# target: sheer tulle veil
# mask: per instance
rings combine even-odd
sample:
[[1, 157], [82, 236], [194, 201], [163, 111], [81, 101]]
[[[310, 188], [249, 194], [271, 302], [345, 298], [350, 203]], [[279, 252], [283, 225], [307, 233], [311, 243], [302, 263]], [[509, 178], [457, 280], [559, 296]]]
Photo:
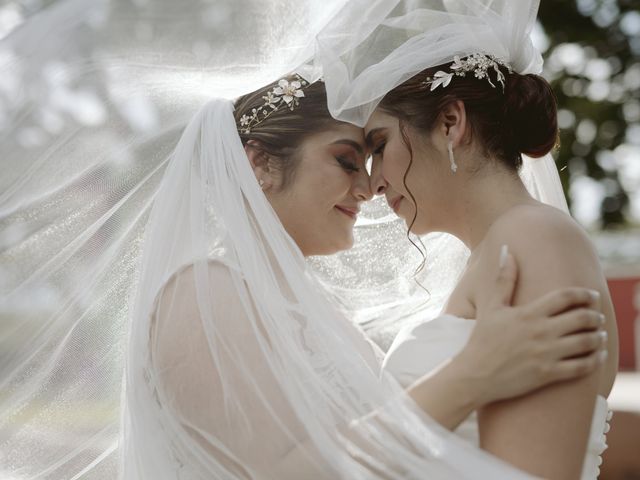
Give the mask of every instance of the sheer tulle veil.
[[[367, 66], [349, 56], [377, 29], [392, 32], [386, 54], [395, 55], [398, 45], [417, 44], [435, 19], [456, 32], [482, 30], [484, 25], [522, 25], [518, 37], [505, 33], [489, 47], [526, 43], [537, 5], [532, 1], [516, 15], [506, 1], [385, 2], [303, 1], [209, 3], [60, 1], [34, 14], [0, 43], [2, 111], [0, 218], [0, 356], [0, 474], [9, 478], [298, 478], [311, 471], [314, 478], [478, 478], [528, 478], [498, 460], [461, 442], [426, 416], [390, 377], [380, 377], [376, 352], [336, 305], [336, 298], [363, 323], [379, 317], [371, 292], [391, 291], [377, 302], [394, 322], [435, 306], [455, 275], [430, 277], [430, 305], [413, 295], [416, 287], [405, 265], [413, 265], [412, 247], [383, 250], [389, 269], [363, 261], [366, 246], [386, 245], [402, 230], [381, 206], [373, 204], [358, 227], [361, 249], [326, 261], [306, 261], [278, 220], [254, 178], [236, 130], [230, 98], [255, 89], [297, 68], [312, 81], [324, 74], [333, 114], [359, 124], [389, 83], [364, 104], [351, 74], [377, 70], [375, 55]], [[535, 50], [523, 46], [531, 65], [539, 65]], [[459, 52], [443, 46], [438, 61]], [[359, 274], [369, 282], [354, 289]], [[441, 251], [453, 254], [447, 238]], [[547, 191], [532, 177], [538, 192]], [[435, 239], [429, 252], [439, 253]], [[462, 263], [465, 252], [454, 253]]]
[[308, 58], [313, 48], [313, 35], [341, 2], [283, 1], [276, 4], [262, 1], [206, 2], [194, 1], [60, 0], [7, 8], [19, 25], [0, 41], [0, 163], [0, 451], [0, 478], [117, 478], [128, 310], [139, 279], [142, 247], [150, 210], [171, 154], [187, 122], [201, 106], [214, 96], [232, 98], [273, 81]]

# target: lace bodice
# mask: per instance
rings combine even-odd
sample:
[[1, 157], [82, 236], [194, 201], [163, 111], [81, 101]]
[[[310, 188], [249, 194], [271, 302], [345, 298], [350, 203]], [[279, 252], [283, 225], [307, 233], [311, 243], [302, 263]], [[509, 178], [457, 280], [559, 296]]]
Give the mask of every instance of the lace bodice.
[[[395, 376], [402, 385], [407, 386], [423, 375], [434, 369], [446, 360], [460, 351], [468, 340], [474, 325], [474, 321], [460, 318], [450, 315], [443, 315], [432, 320], [408, 326], [400, 331], [390, 348], [383, 362], [383, 369]], [[592, 480], [598, 478], [602, 452], [607, 448], [606, 435], [609, 429], [608, 421], [612, 418], [605, 397], [598, 396], [595, 405], [587, 451], [583, 466], [582, 480]], [[476, 416], [473, 412], [454, 432], [475, 445], [479, 445], [479, 436]]]

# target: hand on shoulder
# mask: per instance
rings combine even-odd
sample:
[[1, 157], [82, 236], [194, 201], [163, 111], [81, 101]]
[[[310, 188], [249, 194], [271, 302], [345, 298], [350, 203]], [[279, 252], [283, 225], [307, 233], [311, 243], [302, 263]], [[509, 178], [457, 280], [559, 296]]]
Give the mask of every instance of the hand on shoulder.
[[518, 285], [514, 299], [515, 304], [525, 302], [551, 290], [564, 286], [585, 286], [606, 293], [606, 284], [596, 251], [585, 231], [565, 212], [544, 204], [515, 206], [498, 218], [489, 230], [480, 248], [477, 262], [482, 265], [479, 270], [495, 277], [495, 270], [502, 245], [508, 245], [510, 251], [517, 260], [519, 267]]
[[[581, 264], [596, 267], [597, 273], [601, 274], [597, 253], [585, 231], [571, 216], [556, 208], [541, 204], [515, 206], [499, 217], [489, 230], [483, 243], [483, 255], [492, 254], [499, 250], [503, 244], [507, 244], [510, 250], [516, 257], [520, 265], [528, 261], [549, 268], [549, 274], [553, 274], [553, 271], [579, 258]], [[562, 264], [557, 264], [554, 260], [560, 260]]]
[[564, 287], [585, 287], [599, 291], [601, 296], [601, 310], [607, 318], [606, 328], [609, 338], [608, 343], [609, 357], [600, 389], [603, 393], [609, 390], [615, 376], [617, 361], [617, 334], [614, 311], [604, 273], [601, 267], [597, 253], [586, 232], [565, 212], [544, 204], [515, 206], [500, 217], [491, 227], [478, 251], [476, 275], [471, 295], [472, 300], [475, 304], [490, 295], [491, 281], [495, 276], [501, 247], [506, 244], [518, 263], [518, 277], [512, 305], [521, 305]]

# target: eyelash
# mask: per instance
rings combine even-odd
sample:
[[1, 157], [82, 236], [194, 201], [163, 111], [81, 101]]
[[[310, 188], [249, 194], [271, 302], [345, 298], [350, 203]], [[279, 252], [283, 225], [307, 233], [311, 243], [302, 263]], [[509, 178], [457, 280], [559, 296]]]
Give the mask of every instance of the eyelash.
[[359, 172], [360, 168], [356, 166], [351, 162], [342, 157], [336, 156], [335, 158], [343, 169], [349, 172]]
[[377, 155], [382, 154], [383, 151], [385, 146], [386, 146], [386, 142], [382, 142], [373, 152], [373, 155]]

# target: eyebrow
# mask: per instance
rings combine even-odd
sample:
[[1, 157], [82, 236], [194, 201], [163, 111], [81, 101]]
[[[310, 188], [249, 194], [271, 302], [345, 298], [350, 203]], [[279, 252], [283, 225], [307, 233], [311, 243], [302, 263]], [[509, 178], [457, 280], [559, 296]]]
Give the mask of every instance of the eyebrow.
[[373, 147], [373, 135], [385, 129], [382, 127], [378, 127], [380, 128], [375, 128], [370, 131], [369, 132], [366, 136], [365, 142], [368, 147], [371, 148]]
[[364, 155], [364, 151], [362, 147], [359, 143], [349, 139], [342, 139], [332, 142], [332, 144], [342, 144], [350, 146], [354, 148], [359, 155]]

